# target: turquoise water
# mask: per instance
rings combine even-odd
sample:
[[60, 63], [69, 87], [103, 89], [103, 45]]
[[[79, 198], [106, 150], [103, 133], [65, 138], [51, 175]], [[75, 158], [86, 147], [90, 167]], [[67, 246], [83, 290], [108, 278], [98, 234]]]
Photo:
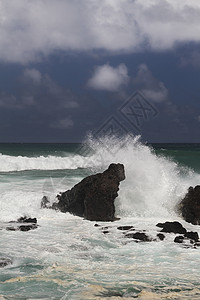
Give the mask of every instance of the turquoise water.
[[[199, 162], [200, 144], [154, 144], [150, 146], [142, 145], [137, 139], [121, 141], [105, 139], [99, 142], [88, 140], [87, 147], [91, 150], [84, 152], [80, 151], [80, 144], [0, 144], [0, 258], [9, 258], [13, 263], [0, 269], [0, 299], [118, 299], [200, 299], [200, 270], [197, 262], [200, 258], [200, 249], [184, 248], [173, 242], [174, 234], [169, 234], [164, 242], [136, 243], [125, 238], [122, 232], [116, 229], [120, 225], [132, 225], [139, 230], [145, 230], [154, 239], [158, 230], [155, 225], [159, 222], [178, 220], [184, 225], [186, 229], [200, 232], [200, 227], [186, 223], [176, 213], [175, 207], [187, 191], [188, 186], [200, 183], [200, 169]], [[109, 234], [103, 234], [100, 226], [95, 228], [95, 222], [91, 222], [75, 216], [40, 208], [41, 199], [45, 195], [53, 202], [57, 193], [69, 189], [87, 175], [105, 170], [111, 162], [120, 162], [125, 164], [126, 178], [120, 185], [119, 197], [115, 201], [116, 213], [120, 220], [113, 223], [107, 222], [98, 224], [109, 227]], [[10, 221], [15, 221], [20, 217], [24, 215], [37, 218], [39, 227], [31, 231], [25, 232], [5, 230]]]

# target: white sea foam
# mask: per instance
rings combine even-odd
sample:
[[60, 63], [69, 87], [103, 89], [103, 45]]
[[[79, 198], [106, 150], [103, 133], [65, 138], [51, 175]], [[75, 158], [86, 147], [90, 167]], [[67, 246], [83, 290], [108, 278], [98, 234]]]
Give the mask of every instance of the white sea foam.
[[43, 156], [36, 157], [16, 156], [12, 156], [0, 154], [0, 172], [22, 171], [25, 170], [50, 170], [69, 169], [84, 168], [88, 167], [87, 163], [83, 158], [82, 156], [78, 155], [71, 156], [66, 157], [50, 156], [45, 157]]

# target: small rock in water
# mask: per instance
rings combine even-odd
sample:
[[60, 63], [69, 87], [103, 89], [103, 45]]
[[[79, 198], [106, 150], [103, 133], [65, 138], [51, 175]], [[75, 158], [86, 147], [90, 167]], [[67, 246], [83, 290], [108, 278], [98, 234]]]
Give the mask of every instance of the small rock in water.
[[133, 226], [121, 226], [117, 227], [118, 230], [125, 231], [132, 230], [130, 229], [134, 230]]
[[31, 224], [33, 225], [23, 225], [19, 226], [19, 230], [22, 231], [28, 231], [34, 229], [36, 229], [38, 226], [35, 224]]
[[158, 223], [156, 226], [164, 229], [161, 230], [161, 232], [172, 233], [186, 234], [186, 230], [182, 225], [182, 224], [176, 221], [172, 222]]
[[50, 208], [49, 205], [50, 205], [50, 201], [48, 200], [47, 196], [43, 196], [41, 203], [41, 208]]
[[8, 265], [12, 264], [12, 260], [8, 258], [0, 258], [0, 268], [2, 268]]
[[158, 233], [157, 236], [160, 240], [164, 240], [165, 238], [164, 234], [160, 233]]
[[174, 240], [175, 243], [183, 243], [184, 239], [184, 236], [176, 236]]
[[130, 238], [131, 238], [142, 241], [148, 242], [152, 241], [152, 239], [148, 237], [145, 233], [141, 232], [137, 232], [135, 233], [129, 233], [125, 235], [125, 237]]
[[37, 219], [35, 218], [29, 218], [25, 216], [26, 217], [20, 217], [17, 221], [17, 222], [24, 223], [35, 223], [36, 224], [37, 223]]
[[197, 232], [186, 232], [185, 237], [186, 237], [195, 241], [196, 242], [200, 241], [199, 240], [199, 236]]
[[[11, 231], [28, 231], [34, 229], [36, 229], [38, 227], [37, 223], [37, 219], [35, 218], [29, 218], [25, 216], [26, 217], [20, 217], [17, 221], [17, 222], [12, 221], [8, 223], [16, 223], [16, 226], [12, 226], [6, 227], [6, 230]], [[18, 225], [18, 223], [24, 223], [24, 225]]]

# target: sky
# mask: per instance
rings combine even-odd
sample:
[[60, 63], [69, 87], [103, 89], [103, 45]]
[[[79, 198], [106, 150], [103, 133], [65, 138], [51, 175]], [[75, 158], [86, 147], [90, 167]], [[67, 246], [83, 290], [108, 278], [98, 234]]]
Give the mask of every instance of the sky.
[[89, 133], [98, 138], [104, 135], [113, 134], [117, 136], [128, 134], [141, 135], [143, 141], [151, 143], [200, 143], [200, 0], [28, 0], [0, 0], [0, 142], [63, 142], [82, 142]]

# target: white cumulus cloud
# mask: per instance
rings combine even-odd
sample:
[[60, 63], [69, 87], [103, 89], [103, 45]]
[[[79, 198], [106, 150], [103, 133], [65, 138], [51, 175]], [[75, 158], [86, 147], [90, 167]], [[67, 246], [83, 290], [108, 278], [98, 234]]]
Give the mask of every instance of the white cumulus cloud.
[[129, 80], [128, 71], [126, 65], [122, 64], [116, 67], [113, 67], [108, 64], [106, 64], [101, 66], [97, 66], [92, 77], [88, 82], [88, 86], [91, 88], [99, 90], [115, 91], [119, 90], [121, 86], [127, 84]]
[[108, 51], [113, 53], [130, 52], [147, 49], [163, 50], [170, 49], [177, 43], [182, 42], [200, 42], [200, 36], [199, 32], [200, 22], [200, 1], [196, 0], [150, 0], [146, 1], [142, 0], [72, 0], [0, 0], [0, 61], [23, 63], [40, 60], [44, 57], [57, 51], [87, 51], [98, 50]]

